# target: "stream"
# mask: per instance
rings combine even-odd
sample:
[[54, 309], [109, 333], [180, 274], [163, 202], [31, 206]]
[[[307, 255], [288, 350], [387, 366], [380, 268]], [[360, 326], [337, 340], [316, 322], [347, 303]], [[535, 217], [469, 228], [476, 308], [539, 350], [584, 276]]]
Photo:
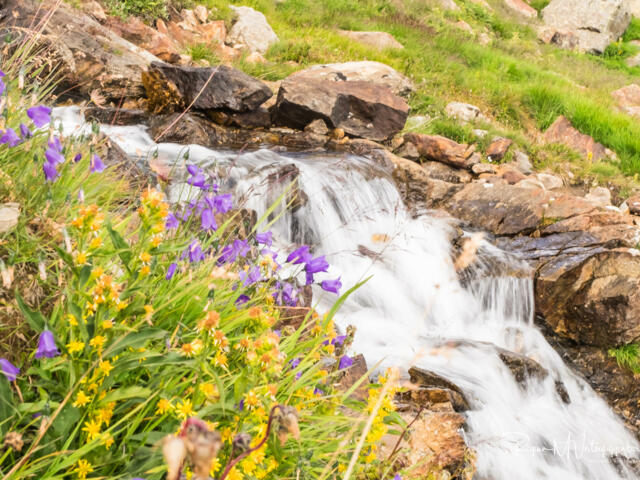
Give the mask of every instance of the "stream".
[[[439, 373], [463, 389], [471, 408], [466, 413], [466, 441], [477, 453], [477, 480], [607, 480], [640, 478], [624, 466], [614, 467], [610, 460], [612, 454], [638, 458], [640, 446], [604, 401], [564, 363], [533, 322], [534, 307], [532, 274], [526, 264], [481, 239], [476, 259], [461, 277], [454, 267], [452, 240], [456, 232], [447, 218], [427, 212], [416, 218], [407, 210], [387, 168], [367, 158], [344, 154], [287, 154], [267, 149], [244, 153], [211, 150], [198, 145], [155, 144], [143, 126], [115, 127], [106, 125], [101, 128], [133, 159], [143, 163], [155, 152], [160, 160], [174, 163], [174, 180], [167, 193], [172, 203], [188, 200], [184, 154], [188, 150], [189, 161], [220, 177], [222, 189], [234, 193], [237, 203], [262, 215], [281, 195], [288, 182], [275, 185], [269, 180], [286, 166], [296, 166], [299, 186], [308, 199], [294, 212], [284, 211], [271, 228], [276, 244], [287, 251], [302, 243], [311, 245], [315, 254], [325, 254], [331, 267], [325, 278], [341, 278], [344, 290], [365, 279], [369, 280], [349, 297], [340, 311], [336, 322], [343, 329], [352, 324], [358, 329], [352, 349], [365, 355], [369, 365], [398, 366], [405, 371], [413, 365]], [[500, 348], [527, 356], [549, 370], [546, 378], [529, 377], [522, 385], [499, 357]], [[67, 135], [76, 134], [88, 128], [77, 107], [56, 108], [54, 113]], [[318, 288], [313, 295], [319, 311], [328, 310], [337, 297]], [[570, 401], [558, 394], [558, 383], [563, 384]]]

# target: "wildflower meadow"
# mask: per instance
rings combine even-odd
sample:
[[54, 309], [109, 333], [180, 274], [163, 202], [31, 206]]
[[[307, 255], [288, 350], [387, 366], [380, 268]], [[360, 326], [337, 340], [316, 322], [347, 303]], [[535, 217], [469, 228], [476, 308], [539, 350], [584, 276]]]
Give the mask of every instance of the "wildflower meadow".
[[[128, 178], [122, 165], [110, 161], [107, 147], [96, 126], [90, 135], [68, 136], [53, 121], [48, 87], [38, 82], [28, 62], [6, 59], [0, 81], [0, 202], [20, 210], [16, 223], [0, 234], [2, 297], [0, 360], [0, 473], [2, 479], [163, 479], [167, 470], [160, 447], [165, 436], [177, 434], [188, 419], [195, 416], [220, 435], [221, 449], [209, 467], [210, 477], [231, 479], [392, 478], [392, 464], [380, 454], [380, 439], [402, 422], [393, 405], [396, 378], [392, 372], [370, 385], [366, 376], [347, 390], [335, 388], [353, 361], [348, 351], [349, 335], [338, 335], [333, 318], [341, 303], [357, 285], [342, 286], [340, 278], [329, 278], [326, 258], [313, 255], [308, 245], [277, 252], [267, 220], [247, 221], [230, 193], [222, 192], [205, 171], [185, 160], [190, 185], [198, 199], [183, 205], [169, 205], [156, 180]], [[300, 435], [284, 436], [274, 429], [266, 435], [273, 407], [295, 409]], [[335, 296], [336, 304], [328, 313], [299, 307], [312, 284]], [[359, 402], [351, 394], [362, 383], [369, 389], [368, 401]], [[241, 439], [253, 450], [239, 461], [237, 446]], [[295, 308], [299, 322], [284, 322], [287, 312]], [[185, 478], [195, 478], [190, 465], [183, 466]]]

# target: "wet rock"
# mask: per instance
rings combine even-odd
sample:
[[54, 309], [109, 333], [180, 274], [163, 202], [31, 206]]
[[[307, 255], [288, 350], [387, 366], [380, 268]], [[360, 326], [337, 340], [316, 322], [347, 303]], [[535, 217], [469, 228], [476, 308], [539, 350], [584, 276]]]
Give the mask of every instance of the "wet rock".
[[265, 129], [271, 127], [271, 114], [265, 107], [260, 107], [255, 110], [246, 112], [225, 112], [217, 110], [208, 112], [208, 116], [217, 123], [221, 125], [238, 127], [248, 129], [262, 128]]
[[[427, 478], [435, 471], [446, 471], [443, 475], [449, 474], [448, 478], [472, 479], [475, 468], [469, 461], [473, 456], [465, 442], [461, 430], [465, 422], [464, 417], [454, 412], [432, 412], [428, 411], [421, 414], [410, 429], [408, 439], [404, 446], [405, 456], [400, 462], [411, 467], [406, 478], [411, 479], [420, 479]], [[410, 423], [413, 419], [408, 414], [405, 418]]]
[[497, 138], [487, 147], [486, 156], [492, 161], [497, 161], [501, 160], [505, 156], [513, 142], [511, 139], [505, 138]]
[[251, 52], [256, 52], [264, 55], [272, 44], [278, 43], [279, 39], [267, 21], [265, 15], [250, 7], [242, 6], [231, 6], [235, 17], [235, 22], [230, 31], [227, 39], [229, 43], [243, 45]]
[[523, 0], [505, 0], [505, 5], [515, 12], [527, 18], [537, 18], [538, 14], [537, 10], [536, 10]]
[[543, 367], [536, 361], [524, 355], [502, 349], [498, 349], [498, 355], [503, 363], [510, 369], [514, 377], [519, 384], [524, 385], [528, 379], [532, 378], [538, 381], [543, 381], [549, 374], [548, 370]]
[[431, 371], [413, 366], [409, 370], [410, 382], [422, 387], [429, 387], [434, 388], [434, 387], [447, 389], [460, 395], [466, 404], [468, 405], [465, 395], [459, 387], [449, 380]]
[[610, 43], [614, 42], [622, 35], [629, 25], [631, 17], [625, 0], [594, 0], [587, 2], [580, 0], [553, 0], [541, 12], [546, 25], [561, 31], [569, 31], [577, 37], [579, 50], [595, 53], [602, 53]]
[[295, 75], [282, 82], [275, 107], [275, 118], [278, 123], [295, 128], [302, 129], [315, 119], [322, 119], [330, 128], [340, 128], [348, 135], [380, 141], [391, 137], [403, 128], [409, 112], [409, 108], [405, 101], [386, 88], [365, 82], [355, 81], [341, 81], [311, 80], [303, 76]]
[[479, 163], [479, 159], [473, 156], [474, 148], [464, 144], [459, 144], [454, 141], [438, 135], [430, 135], [413, 133], [409, 133], [404, 136], [405, 142], [414, 144], [418, 152], [422, 158], [447, 164], [459, 168], [465, 168], [470, 169], [473, 164]]
[[592, 252], [563, 255], [553, 258], [538, 269], [535, 282], [536, 306], [537, 310], [557, 335], [587, 345], [608, 348], [635, 341], [640, 334], [640, 291], [637, 287], [640, 276], [640, 257], [628, 249], [605, 250], [596, 249]]
[[[69, 91], [78, 96], [87, 98], [96, 89], [106, 101], [118, 101], [141, 98], [144, 94], [141, 75], [144, 69], [158, 58], [114, 34], [110, 30], [88, 16], [63, 4], [48, 0], [42, 3], [32, 0], [5, 0], [3, 4], [5, 14], [0, 21], [0, 27], [4, 29], [3, 37], [7, 35], [17, 38], [35, 25], [42, 25], [42, 33], [38, 38], [34, 51], [42, 52], [36, 58], [36, 62], [44, 66], [43, 75], [55, 69], [62, 81], [57, 87], [58, 91]], [[48, 21], [42, 21], [47, 16]]]
[[350, 31], [340, 30], [339, 33], [344, 36], [349, 38], [359, 43], [370, 46], [378, 50], [393, 49], [404, 49], [403, 45], [396, 40], [392, 35], [386, 32], [374, 31]]
[[326, 135], [329, 133], [329, 129], [324, 121], [320, 119], [318, 119], [309, 123], [304, 129], [306, 131], [321, 135]]
[[563, 144], [582, 154], [593, 161], [598, 161], [606, 156], [606, 150], [604, 146], [596, 141], [591, 137], [581, 133], [571, 125], [570, 121], [565, 116], [559, 116], [556, 120], [544, 133], [544, 140], [549, 143], [558, 143]]
[[366, 82], [390, 89], [395, 95], [405, 96], [411, 93], [414, 89], [412, 82], [406, 77], [387, 65], [379, 62], [371, 61], [355, 61], [343, 63], [315, 65], [306, 69], [293, 74], [287, 79], [299, 79], [341, 82], [346, 81], [357, 81]]
[[418, 213], [437, 206], [444, 203], [460, 189], [462, 185], [447, 182], [431, 178], [426, 170], [421, 166], [414, 162], [395, 155], [389, 154], [388, 156], [393, 165], [392, 175], [405, 204], [413, 213]]
[[143, 80], [149, 102], [150, 111], [154, 113], [166, 113], [174, 111], [180, 111], [190, 105], [197, 110], [215, 110], [220, 109], [236, 112], [246, 112], [255, 110], [273, 95], [268, 86], [262, 82], [249, 76], [238, 70], [222, 65], [212, 68], [206, 68], [175, 66], [164, 63], [155, 62], [150, 65], [148, 72], [143, 73]]
[[115, 17], [110, 17], [106, 25], [116, 34], [136, 45], [148, 51], [163, 61], [170, 63], [178, 63], [180, 60], [180, 53], [176, 46], [168, 35], [163, 34], [148, 26], [138, 18], [131, 16], [126, 22]]
[[450, 102], [445, 108], [445, 113], [450, 117], [464, 123], [472, 122], [478, 120], [487, 122], [487, 119], [482, 114], [479, 108], [470, 104], [459, 102]]
[[636, 84], [631, 84], [621, 88], [613, 92], [612, 95], [617, 102], [621, 109], [630, 115], [637, 117], [640, 117], [640, 86]]
[[578, 346], [574, 343], [556, 335], [543, 324], [540, 324], [546, 337], [568, 365], [588, 382], [592, 388], [602, 396], [613, 408], [616, 413], [622, 418], [633, 433], [640, 438], [640, 406], [637, 401], [640, 396], [640, 383], [632, 372], [626, 368], [619, 366], [614, 358], [609, 355], [606, 349], [586, 346]]
[[546, 200], [544, 192], [510, 185], [471, 183], [466, 185], [458, 192], [443, 206], [448, 212], [475, 227], [487, 230], [497, 235], [506, 235], [525, 234], [534, 231], [541, 222], [544, 216], [544, 207]]
[[464, 396], [457, 392], [443, 387], [409, 387], [406, 392], [401, 392], [397, 394], [397, 400], [404, 403], [410, 403], [419, 407], [423, 407], [427, 408], [434, 405], [450, 403], [456, 412], [464, 412], [470, 408]]
[[87, 107], [84, 111], [85, 120], [90, 121], [94, 121], [101, 124], [122, 126], [131, 125], [143, 125], [148, 123], [149, 117], [147, 112], [143, 110], [134, 110], [113, 108]]

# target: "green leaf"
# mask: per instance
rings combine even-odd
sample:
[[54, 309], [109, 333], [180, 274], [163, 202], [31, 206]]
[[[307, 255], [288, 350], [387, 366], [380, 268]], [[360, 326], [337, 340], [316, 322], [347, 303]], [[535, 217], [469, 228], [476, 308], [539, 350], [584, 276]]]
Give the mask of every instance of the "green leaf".
[[113, 244], [116, 249], [119, 256], [123, 262], [128, 271], [129, 269], [129, 265], [132, 256], [129, 244], [125, 240], [118, 232], [114, 230], [111, 224], [107, 224], [106, 226], [110, 236]]
[[125, 399], [134, 398], [148, 398], [153, 392], [149, 389], [138, 386], [130, 386], [132, 387], [121, 388], [117, 390], [111, 392], [106, 395], [103, 400], [105, 404], [106, 403], [120, 401]]
[[39, 312], [33, 311], [27, 306], [22, 298], [19, 293], [17, 288], [15, 292], [15, 297], [19, 308], [23, 315], [27, 321], [31, 328], [37, 332], [42, 332], [45, 328], [46, 322], [46, 318]]

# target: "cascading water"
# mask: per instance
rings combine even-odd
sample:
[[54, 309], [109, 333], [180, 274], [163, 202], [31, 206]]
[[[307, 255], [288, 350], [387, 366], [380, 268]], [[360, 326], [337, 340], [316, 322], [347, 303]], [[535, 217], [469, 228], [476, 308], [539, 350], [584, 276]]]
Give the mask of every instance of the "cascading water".
[[[345, 288], [369, 278], [345, 303], [338, 316], [339, 326], [355, 325], [357, 329], [353, 350], [364, 353], [370, 365], [381, 360], [382, 366], [419, 366], [445, 376], [463, 389], [472, 408], [467, 412], [467, 441], [477, 452], [478, 479], [517, 480], [606, 480], [639, 478], [624, 466], [613, 467], [609, 459], [613, 454], [637, 458], [640, 446], [600, 397], [582, 380], [573, 374], [533, 324], [533, 289], [531, 277], [525, 264], [483, 241], [473, 265], [466, 269], [461, 282], [452, 260], [453, 229], [446, 220], [425, 215], [414, 219], [404, 206], [399, 193], [385, 168], [366, 158], [343, 155], [285, 155], [265, 149], [249, 153], [220, 152], [193, 145], [188, 147], [189, 161], [223, 177], [223, 188], [233, 190], [245, 207], [256, 210], [259, 216], [280, 197], [287, 180], [276, 187], [268, 180], [288, 166], [295, 166], [299, 187], [308, 198], [294, 213], [284, 211], [271, 228], [281, 247], [302, 243], [313, 245], [316, 254], [325, 254], [332, 266], [329, 277], [341, 276]], [[168, 191], [172, 201], [184, 200], [186, 189], [183, 157], [187, 147], [173, 144], [155, 144], [142, 127], [102, 127], [132, 158], [145, 159], [152, 152], [175, 163], [175, 182]], [[523, 387], [499, 357], [500, 348], [537, 360], [550, 373], [543, 379], [529, 378]], [[55, 111], [68, 135], [84, 127], [78, 109], [68, 108]], [[321, 311], [329, 306], [336, 297], [319, 289], [313, 293]], [[558, 393], [558, 383], [563, 384], [570, 400], [567, 404]]]

